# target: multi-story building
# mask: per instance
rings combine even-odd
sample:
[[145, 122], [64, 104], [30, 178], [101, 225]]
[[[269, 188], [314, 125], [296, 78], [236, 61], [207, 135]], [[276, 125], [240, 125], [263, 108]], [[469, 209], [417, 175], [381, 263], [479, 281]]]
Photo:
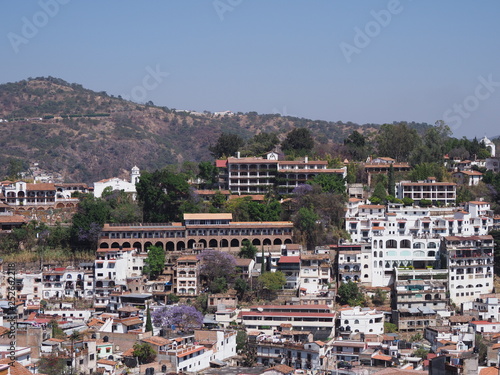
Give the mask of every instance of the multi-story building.
[[6, 204], [18, 207], [38, 207], [67, 208], [75, 208], [78, 204], [78, 199], [63, 193], [64, 186], [60, 184], [49, 183], [29, 183], [21, 181], [2, 184], [2, 191], [4, 195]]
[[180, 223], [164, 224], [144, 224], [122, 225], [104, 224], [98, 243], [98, 249], [105, 249], [133, 248], [142, 251], [153, 245], [161, 247], [168, 251], [179, 251], [187, 249], [192, 249], [197, 245], [223, 251], [239, 251], [243, 240], [248, 239], [254, 246], [263, 246], [267, 249], [280, 250], [282, 244], [292, 243], [293, 222], [232, 222], [232, 214], [184, 214], [184, 226]]
[[300, 256], [300, 288], [306, 292], [306, 294], [312, 294], [327, 290], [330, 283], [332, 281], [331, 276], [331, 265], [329, 255], [325, 254], [313, 254], [305, 253]]
[[277, 334], [270, 337], [266, 336], [257, 338], [256, 347], [257, 351], [256, 355], [258, 363], [268, 366], [283, 364], [290, 366], [296, 369], [310, 370], [323, 368], [326, 362], [326, 357], [329, 355], [330, 347], [320, 341], [310, 341], [299, 339], [303, 336], [307, 336], [307, 332], [301, 331], [284, 331], [280, 334]]
[[334, 327], [335, 313], [332, 313], [329, 307], [325, 305], [263, 305], [261, 306], [253, 306], [244, 311], [242, 310], [239, 315], [241, 322], [249, 330], [260, 330], [269, 334], [276, 330], [284, 323], [291, 324], [294, 330], [301, 330], [310, 331], [316, 339], [326, 338], [330, 336]]
[[363, 308], [357, 306], [353, 308], [343, 308], [339, 310], [340, 316], [338, 316], [339, 321], [338, 332], [341, 336], [347, 339], [351, 338], [353, 334], [360, 333], [365, 335], [370, 334], [384, 334], [384, 313], [376, 310], [377, 309]]
[[402, 181], [396, 184], [396, 197], [400, 199], [407, 198], [411, 198], [414, 202], [418, 204], [423, 200], [427, 200], [432, 202], [432, 204], [437, 204], [445, 206], [455, 205], [456, 201], [456, 184], [448, 182], [436, 182], [435, 177], [429, 177], [427, 180], [415, 182], [407, 181]]
[[449, 298], [447, 297], [448, 269], [415, 269], [411, 270], [395, 269], [395, 281], [393, 285], [392, 302], [392, 320], [398, 327], [401, 332], [419, 330], [426, 327], [435, 326], [440, 312], [444, 315], [448, 315]]
[[291, 194], [296, 187], [309, 181], [321, 174], [337, 175], [344, 179], [347, 174], [347, 169], [346, 167], [334, 169], [335, 168], [328, 168], [328, 161], [310, 161], [307, 157], [302, 161], [278, 161], [278, 168], [277, 183], [279, 192], [283, 194]]
[[[110, 302], [110, 294], [114, 291], [124, 291], [128, 290], [128, 283], [130, 279], [141, 275], [144, 264], [144, 260], [136, 250], [131, 248], [98, 248], [95, 263], [95, 305], [96, 309], [107, 309]], [[110, 306], [114, 306], [112, 303]]]
[[371, 243], [355, 243], [351, 244], [347, 243], [342, 243], [337, 246], [337, 256], [338, 278], [338, 282], [360, 282], [369, 285], [372, 283], [372, 256], [373, 256]]
[[198, 258], [192, 254], [188, 256], [183, 256], [177, 259], [176, 276], [176, 293], [179, 295], [198, 295], [199, 291], [199, 276], [200, 262]]
[[346, 174], [346, 168], [332, 169], [328, 167], [328, 161], [310, 161], [307, 157], [303, 160], [299, 161], [288, 161], [278, 160], [278, 153], [270, 152], [265, 158], [251, 157], [240, 158], [238, 153], [237, 157], [230, 157], [225, 161], [217, 161], [216, 166], [227, 170], [227, 173], [222, 172], [220, 176], [224, 176], [225, 180], [223, 186], [233, 193], [242, 194], [261, 194], [265, 193], [270, 189], [276, 186], [281, 193], [286, 194], [292, 193], [293, 189], [299, 185], [305, 183], [320, 174], [334, 174], [345, 178]]
[[299, 285], [300, 281], [299, 277], [300, 273], [301, 261], [300, 256], [296, 255], [297, 256], [280, 256], [277, 266], [277, 270], [282, 272], [286, 278], [286, 283], [284, 286], [285, 289], [297, 289]]
[[56, 268], [53, 270], [42, 272], [43, 294], [43, 298], [93, 298], [85, 294], [85, 272], [82, 270], [77, 270], [69, 268]]
[[492, 235], [482, 235], [480, 236], [446, 236], [442, 242], [440, 250], [443, 258], [443, 262], [449, 271], [449, 277], [448, 281], [449, 285], [450, 298], [454, 303], [459, 304], [476, 299], [482, 294], [487, 294], [492, 293], [493, 289], [494, 243]]
[[491, 294], [483, 294], [478, 297], [472, 301], [462, 303], [462, 307], [465, 314], [466, 313], [472, 310], [477, 312], [479, 320], [489, 320], [495, 322], [500, 322], [500, 293], [493, 293]]

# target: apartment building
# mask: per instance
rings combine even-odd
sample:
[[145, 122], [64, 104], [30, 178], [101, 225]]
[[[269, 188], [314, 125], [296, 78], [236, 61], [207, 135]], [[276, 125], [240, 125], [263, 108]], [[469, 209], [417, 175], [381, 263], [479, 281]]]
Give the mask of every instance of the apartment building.
[[338, 311], [340, 315], [338, 317], [339, 322], [338, 327], [338, 334], [346, 339], [352, 338], [351, 336], [358, 333], [367, 334], [384, 334], [384, 313], [376, 310], [377, 309], [363, 308], [357, 306], [353, 308], [343, 308]]
[[332, 280], [330, 259], [328, 254], [317, 254], [303, 253], [300, 257], [300, 267], [299, 282], [301, 291], [303, 291], [307, 294], [315, 294], [323, 291], [327, 291], [329, 285]]
[[457, 304], [474, 300], [484, 294], [492, 293], [493, 289], [494, 243], [492, 235], [482, 235], [480, 236], [449, 236], [445, 237], [441, 244], [441, 251], [445, 265], [449, 271], [449, 280], [448, 278], [450, 296], [451, 300]]
[[42, 272], [42, 280], [43, 290], [42, 294], [44, 299], [53, 298], [93, 298], [93, 295], [89, 295], [85, 293], [85, 272], [82, 270], [77, 270], [69, 268], [55, 268], [55, 269]]
[[[112, 292], [117, 291], [124, 291], [128, 290], [128, 280], [141, 276], [144, 263], [144, 257], [140, 256], [136, 250], [131, 248], [98, 248], [95, 263], [95, 305], [96, 309], [106, 309], [110, 303], [110, 297]], [[110, 307], [115, 306], [111, 303]]]
[[242, 310], [239, 315], [240, 322], [249, 330], [260, 330], [268, 334], [272, 334], [274, 330], [278, 330], [282, 324], [291, 324], [294, 330], [303, 330], [311, 332], [316, 339], [326, 338], [330, 336], [334, 327], [335, 315], [327, 305], [263, 305], [261, 306], [252, 306], [248, 309]]
[[281, 250], [281, 244], [292, 243], [293, 222], [232, 222], [232, 214], [184, 214], [184, 223], [158, 224], [138, 224], [124, 225], [104, 224], [98, 243], [98, 249], [134, 248], [143, 251], [152, 246], [158, 246], [168, 251], [179, 251], [193, 248], [198, 245], [204, 248], [210, 248], [223, 251], [239, 252], [242, 241], [246, 239], [256, 246], [264, 246], [271, 250]]
[[392, 320], [397, 325], [400, 332], [408, 332], [417, 331], [427, 327], [436, 326], [439, 317], [439, 313], [443, 313], [444, 316], [448, 315], [449, 299], [447, 296], [448, 288], [448, 269], [418, 269], [408, 270], [396, 269], [392, 295]]
[[271, 336], [261, 336], [257, 337], [256, 347], [257, 353], [256, 352], [257, 362], [265, 366], [270, 366], [283, 364], [296, 369], [310, 370], [323, 368], [326, 363], [326, 358], [329, 354], [331, 348], [321, 341], [307, 341], [308, 332], [300, 331], [284, 331]]
[[303, 160], [297, 161], [287, 161], [279, 160], [278, 153], [270, 152], [264, 158], [252, 157], [240, 157], [238, 152], [237, 157], [230, 157], [225, 161], [216, 161], [216, 166], [222, 169], [220, 176], [224, 178], [222, 185], [225, 188], [236, 194], [265, 194], [268, 190], [277, 186], [280, 193], [287, 194], [291, 194], [294, 188], [311, 180], [320, 174], [331, 174], [338, 175], [345, 179], [347, 172], [346, 167], [336, 169], [328, 168], [328, 161], [310, 161], [307, 156]]
[[495, 322], [500, 322], [500, 293], [492, 293], [490, 294], [482, 294], [478, 297], [472, 301], [464, 302], [462, 306], [464, 313], [472, 313], [477, 312], [478, 320], [489, 320]]
[[198, 295], [200, 286], [199, 276], [200, 266], [200, 262], [194, 254], [189, 256], [183, 256], [177, 259], [176, 274], [176, 293], [181, 296], [188, 295], [194, 296]]
[[396, 184], [396, 197], [400, 199], [407, 198], [411, 198], [417, 205], [423, 200], [427, 200], [432, 202], [432, 204], [438, 204], [444, 206], [453, 206], [456, 202], [456, 184], [448, 182], [436, 182], [435, 177], [430, 177], [426, 180], [414, 182], [408, 181], [402, 181]]

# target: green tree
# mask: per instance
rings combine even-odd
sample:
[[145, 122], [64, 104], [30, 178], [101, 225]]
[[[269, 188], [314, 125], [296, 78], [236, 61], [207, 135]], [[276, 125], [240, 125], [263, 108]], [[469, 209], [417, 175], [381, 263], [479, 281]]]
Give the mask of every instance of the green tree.
[[65, 339], [68, 337], [67, 336], [64, 332], [59, 326], [57, 320], [53, 319], [49, 322], [50, 327], [51, 325], [52, 334], [52, 338], [61, 339]]
[[42, 374], [51, 375], [63, 375], [69, 373], [67, 366], [67, 359], [65, 356], [61, 356], [57, 353], [50, 353], [50, 354], [42, 356], [37, 364], [37, 372]]
[[390, 157], [395, 159], [398, 161], [407, 161], [413, 149], [420, 145], [421, 141], [420, 137], [415, 129], [410, 128], [406, 123], [402, 122], [403, 123], [391, 124], [385, 124], [381, 126], [378, 136], [376, 138], [378, 153], [381, 156]]
[[272, 151], [279, 142], [278, 137], [276, 133], [269, 133], [264, 132], [257, 134], [252, 138], [248, 141], [247, 151], [249, 155], [254, 156], [260, 156], [268, 152]]
[[357, 306], [361, 306], [365, 304], [365, 299], [364, 295], [360, 290], [357, 284], [351, 281], [346, 283], [342, 283], [339, 287], [337, 292], [337, 296], [341, 305], [348, 305], [352, 307]]
[[249, 286], [248, 284], [245, 280], [241, 278], [237, 278], [234, 284], [234, 289], [236, 290], [238, 297], [238, 298], [240, 301], [244, 299], [245, 293], [249, 290]]
[[199, 172], [197, 176], [205, 182], [201, 184], [204, 188], [208, 188], [212, 187], [216, 184], [218, 171], [216, 166], [211, 162], [207, 161], [203, 161], [199, 163], [198, 168]]
[[481, 366], [485, 365], [487, 357], [488, 346], [486, 344], [484, 339], [482, 335], [478, 333], [476, 333], [475, 338], [475, 347], [478, 353], [479, 359], [479, 365]]
[[398, 329], [397, 325], [394, 324], [389, 322], [384, 322], [384, 333], [394, 333], [398, 331]]
[[221, 276], [214, 279], [209, 283], [209, 291], [212, 293], [225, 293], [228, 289], [228, 282], [226, 278]]
[[153, 362], [155, 359], [157, 354], [156, 352], [149, 344], [145, 343], [136, 343], [133, 347], [133, 356], [138, 358], [139, 362], [139, 364], [145, 364]]
[[256, 255], [258, 250], [249, 240], [246, 239], [242, 241], [242, 246], [238, 255], [242, 258], [253, 259], [254, 259]]
[[418, 357], [424, 359], [426, 359], [429, 352], [429, 350], [428, 350], [423, 347], [420, 347], [414, 351], [413, 355], [414, 357]]
[[12, 181], [15, 181], [21, 178], [21, 172], [22, 172], [27, 169], [26, 162], [20, 159], [10, 158], [8, 159], [7, 178]]
[[143, 270], [144, 273], [149, 275], [150, 279], [155, 279], [163, 272], [165, 264], [165, 252], [162, 247], [153, 246], [148, 247], [148, 255], [145, 261], [146, 265]]
[[370, 149], [369, 145], [365, 136], [357, 131], [353, 131], [344, 141], [344, 145], [346, 146], [347, 152], [349, 155], [349, 159], [357, 161], [362, 161], [366, 160], [370, 153]]
[[238, 150], [245, 144], [244, 140], [239, 136], [235, 134], [222, 133], [218, 139], [215, 145], [209, 146], [209, 150], [214, 157], [215, 158], [227, 157], [235, 155]]
[[190, 191], [186, 176], [182, 174], [174, 174], [166, 168], [161, 170], [157, 170], [152, 173], [146, 171], [142, 172], [140, 181], [136, 185], [137, 193], [137, 197], [143, 209], [144, 217], [144, 222], [165, 222], [178, 221], [182, 220], [182, 212], [181, 210], [183, 203], [189, 199]]
[[387, 187], [388, 195], [395, 196], [395, 180], [394, 169], [393, 164], [391, 164], [389, 169], [388, 176], [388, 185]]
[[374, 191], [370, 199], [373, 203], [372, 197], [377, 198], [381, 201], [383, 201], [386, 199], [387, 193], [384, 184], [380, 183], [377, 183], [375, 187]]
[[259, 276], [258, 280], [261, 284], [263, 288], [272, 291], [276, 291], [281, 289], [286, 283], [286, 278], [284, 274], [280, 271], [274, 272], [266, 272]]
[[70, 232], [72, 244], [77, 247], [92, 248], [96, 248], [99, 234], [104, 223], [109, 221], [110, 213], [110, 205], [105, 201], [88, 194], [82, 194], [79, 199], [78, 211], [73, 215], [71, 228]]
[[442, 181], [449, 178], [446, 169], [442, 164], [438, 163], [422, 163], [415, 166], [409, 174], [409, 178], [413, 181], [425, 180], [429, 177], [435, 177], [438, 181]]
[[244, 349], [248, 342], [248, 338], [247, 334], [245, 330], [239, 330], [237, 331], [236, 342], [236, 349], [237, 353], [239, 353]]
[[380, 306], [384, 304], [386, 300], [387, 294], [387, 292], [380, 290], [382, 289], [377, 289], [373, 297], [372, 298], [372, 303], [376, 306]]
[[281, 145], [284, 152], [291, 155], [298, 156], [304, 156], [312, 151], [314, 144], [314, 140], [311, 133], [309, 129], [305, 128], [296, 128], [289, 132], [284, 140]]
[[331, 193], [345, 194], [346, 190], [345, 180], [342, 176], [335, 174], [319, 174], [311, 181], [307, 182], [311, 184], [316, 184], [320, 186], [322, 190], [322, 192]]
[[305, 241], [308, 248], [313, 249], [315, 245], [319, 242], [319, 237], [322, 232], [322, 227], [318, 224], [319, 216], [313, 209], [305, 207], [301, 207], [298, 211], [293, 221], [294, 223], [294, 227], [299, 230], [301, 235], [305, 236]]
[[153, 326], [151, 318], [150, 308], [149, 307], [149, 303], [147, 306], [146, 316], [146, 320], [145, 331], [148, 332], [153, 332]]

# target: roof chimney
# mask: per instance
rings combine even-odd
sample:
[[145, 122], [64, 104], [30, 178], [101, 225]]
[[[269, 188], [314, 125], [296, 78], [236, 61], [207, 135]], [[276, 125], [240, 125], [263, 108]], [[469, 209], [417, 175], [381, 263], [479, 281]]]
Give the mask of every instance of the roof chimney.
[[240, 158], [240, 153], [238, 150], [236, 153], [236, 156], [239, 160]]
[[304, 162], [307, 163], [308, 163], [308, 156], [305, 156]]

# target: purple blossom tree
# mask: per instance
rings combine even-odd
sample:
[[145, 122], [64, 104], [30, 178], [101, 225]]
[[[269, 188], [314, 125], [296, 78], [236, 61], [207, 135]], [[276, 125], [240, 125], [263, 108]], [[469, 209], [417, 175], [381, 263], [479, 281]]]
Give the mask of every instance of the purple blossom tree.
[[206, 249], [197, 256], [201, 261], [200, 272], [200, 276], [209, 282], [211, 282], [217, 278], [223, 277], [227, 280], [230, 279], [235, 272], [236, 262], [235, 257], [228, 253], [223, 252], [210, 249]]
[[153, 324], [157, 327], [169, 327], [174, 326], [182, 330], [192, 330], [200, 328], [203, 322], [203, 315], [194, 306], [182, 305], [175, 306], [164, 306], [158, 309], [156, 309], [151, 313]]
[[313, 187], [309, 184], [299, 184], [298, 186], [293, 189], [292, 193], [296, 196], [302, 196], [312, 192], [313, 191]]

